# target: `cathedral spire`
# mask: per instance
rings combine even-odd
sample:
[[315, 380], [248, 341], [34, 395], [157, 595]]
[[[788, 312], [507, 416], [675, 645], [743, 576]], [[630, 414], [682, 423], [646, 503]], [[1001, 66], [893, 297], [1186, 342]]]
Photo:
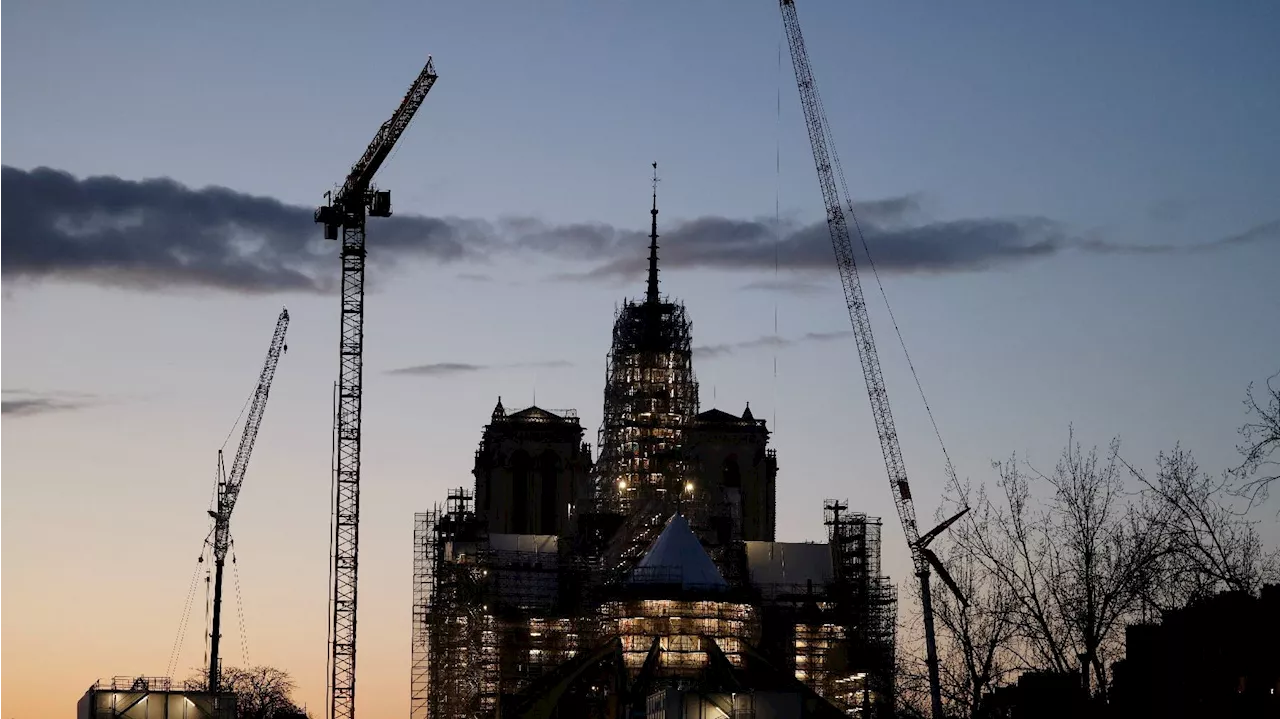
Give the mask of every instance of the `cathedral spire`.
[[658, 258], [657, 254], [658, 246], [657, 220], [658, 214], [656, 195], [657, 184], [659, 180], [656, 169], [657, 163], [652, 163], [653, 171], [653, 203], [651, 211], [651, 226], [649, 263], [646, 302], [650, 304], [655, 304], [659, 303], [658, 282]]

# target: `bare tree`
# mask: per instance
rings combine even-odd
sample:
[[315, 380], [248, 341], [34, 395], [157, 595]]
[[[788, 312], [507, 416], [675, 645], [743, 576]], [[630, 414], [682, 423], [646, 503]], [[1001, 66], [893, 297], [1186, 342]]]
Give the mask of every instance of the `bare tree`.
[[948, 716], [975, 717], [979, 715], [983, 696], [1008, 680], [1018, 667], [1010, 647], [1016, 626], [1012, 622], [1014, 599], [1009, 587], [985, 569], [977, 552], [976, 535], [990, 531], [993, 510], [983, 488], [973, 489], [970, 482], [960, 483], [952, 474], [951, 491], [937, 516], [940, 520], [962, 507], [970, 507], [971, 511], [949, 529], [950, 537], [939, 549], [940, 557], [965, 597], [967, 606], [948, 590], [939, 590], [934, 599], [935, 620], [940, 631], [940, 678]]
[[894, 686], [895, 698], [894, 715], [902, 719], [928, 719], [930, 715], [930, 687], [923, 643], [921, 610], [910, 603], [905, 603], [900, 606], [904, 615], [898, 625]]
[[1260, 398], [1255, 396], [1253, 382], [1249, 385], [1244, 402], [1249, 419], [1239, 430], [1244, 442], [1237, 447], [1244, 461], [1235, 471], [1241, 480], [1240, 493], [1248, 498], [1251, 506], [1267, 501], [1271, 484], [1280, 478], [1280, 461], [1271, 458], [1280, 444], [1280, 383], [1276, 382], [1280, 376], [1278, 372], [1266, 380], [1266, 393]]
[[[1104, 700], [1109, 685], [1108, 668], [1122, 654], [1126, 626], [1224, 589], [1252, 592], [1280, 574], [1280, 549], [1266, 553], [1253, 523], [1231, 505], [1234, 486], [1226, 473], [1219, 479], [1200, 471], [1192, 456], [1179, 446], [1157, 457], [1155, 474], [1148, 475], [1119, 458], [1119, 441], [1113, 440], [1106, 455], [1081, 449], [1072, 432], [1055, 468], [1046, 474], [1015, 456], [993, 465], [997, 475], [994, 494], [953, 479], [939, 518], [964, 505], [972, 509], [934, 545], [968, 601], [967, 608], [946, 590], [934, 593], [944, 697], [950, 716], [977, 717], [984, 695], [1026, 670], [1081, 673], [1087, 687]], [[923, 667], [905, 662], [899, 670], [922, 675]], [[1127, 476], [1136, 477], [1138, 492], [1126, 491]]]
[[1247, 519], [1229, 503], [1233, 495], [1231, 480], [1226, 474], [1219, 478], [1203, 473], [1190, 453], [1176, 445], [1169, 453], [1160, 452], [1154, 479], [1141, 470], [1129, 467], [1142, 486], [1143, 509], [1148, 527], [1166, 545], [1159, 573], [1160, 580], [1153, 588], [1148, 600], [1157, 609], [1171, 609], [1225, 590], [1255, 593], [1264, 581], [1276, 572], [1276, 553], [1266, 554], [1253, 522]]
[[[995, 465], [1004, 502], [985, 501], [986, 520], [981, 529], [962, 539], [1007, 603], [1001, 620], [1013, 624], [1008, 648], [1018, 668], [1071, 672], [1086, 666], [1096, 692], [1106, 696], [1107, 669], [1122, 647], [1124, 627], [1139, 614], [1165, 551], [1159, 537], [1144, 524], [1144, 516], [1126, 501], [1115, 440], [1105, 460], [1099, 458], [1096, 448], [1085, 454], [1072, 435], [1054, 470], [1047, 475], [1014, 458]], [[1042, 505], [1032, 501], [1031, 480], [1044, 483], [1053, 493]]]
[[[297, 685], [287, 671], [269, 666], [256, 666], [247, 668], [230, 667], [222, 670], [219, 684], [236, 696], [237, 716], [241, 719], [305, 719], [309, 715], [291, 699]], [[207, 675], [202, 672], [186, 682], [191, 689], [204, 690], [207, 686]]]

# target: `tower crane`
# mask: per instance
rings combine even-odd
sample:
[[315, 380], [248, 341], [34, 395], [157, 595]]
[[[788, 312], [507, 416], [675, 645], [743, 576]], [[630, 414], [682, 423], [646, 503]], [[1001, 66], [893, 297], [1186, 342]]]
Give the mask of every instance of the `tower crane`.
[[230, 517], [240, 491], [264, 414], [271, 385], [281, 353], [286, 349], [285, 336], [290, 316], [285, 308], [279, 316], [244, 426], [238, 448], [229, 474], [225, 472], [221, 449], [218, 454], [219, 478], [215, 510], [210, 510], [209, 515], [214, 519], [213, 550], [215, 565], [214, 595], [211, 628], [208, 679], [209, 691], [216, 696], [219, 688], [222, 586], [225, 561], [230, 545]]
[[395, 146], [437, 79], [431, 56], [392, 115], [380, 128], [337, 192], [328, 194], [329, 202], [316, 210], [314, 220], [323, 225], [325, 239], [338, 240], [341, 230], [341, 296], [340, 363], [334, 425], [336, 452], [334, 483], [330, 649], [329, 719], [353, 719], [355, 702], [358, 536], [360, 477], [363, 331], [366, 217], [390, 217], [390, 192], [373, 190], [372, 179]]
[[[919, 582], [924, 624], [931, 697], [931, 709], [934, 719], [942, 719], [939, 673], [930, 587], [930, 567], [934, 569], [964, 605], [967, 601], [928, 544], [966, 512], [966, 508], [921, 537], [919, 532], [913, 500], [875, 344], [865, 299], [859, 278], [845, 205], [853, 218], [853, 208], [805, 47], [794, 0], [780, 0], [780, 6], [827, 217], [827, 222], [882, 452], [898, 514], [903, 525]], [[854, 216], [854, 227], [861, 233]]]

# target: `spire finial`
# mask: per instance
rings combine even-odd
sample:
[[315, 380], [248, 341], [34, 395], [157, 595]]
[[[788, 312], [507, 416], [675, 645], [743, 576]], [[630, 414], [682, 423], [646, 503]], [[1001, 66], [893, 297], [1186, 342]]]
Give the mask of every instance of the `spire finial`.
[[658, 213], [656, 197], [657, 184], [659, 180], [657, 173], [657, 163], [653, 161], [653, 203], [651, 211], [651, 225], [649, 267], [646, 301], [651, 304], [655, 304], [659, 302], [658, 285], [658, 269], [657, 265], [658, 259], [657, 253], [658, 247], [657, 219]]

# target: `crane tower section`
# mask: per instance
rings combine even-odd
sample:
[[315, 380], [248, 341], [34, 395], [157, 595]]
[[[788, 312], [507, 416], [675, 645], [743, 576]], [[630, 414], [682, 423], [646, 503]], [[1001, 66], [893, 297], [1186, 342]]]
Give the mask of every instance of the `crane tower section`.
[[334, 424], [336, 455], [334, 471], [330, 653], [330, 719], [351, 719], [355, 712], [356, 632], [360, 481], [363, 337], [366, 218], [391, 216], [390, 192], [373, 190], [371, 181], [417, 112], [438, 77], [430, 57], [389, 120], [385, 121], [328, 204], [316, 209], [315, 221], [323, 225], [326, 239], [341, 240], [340, 362]]

